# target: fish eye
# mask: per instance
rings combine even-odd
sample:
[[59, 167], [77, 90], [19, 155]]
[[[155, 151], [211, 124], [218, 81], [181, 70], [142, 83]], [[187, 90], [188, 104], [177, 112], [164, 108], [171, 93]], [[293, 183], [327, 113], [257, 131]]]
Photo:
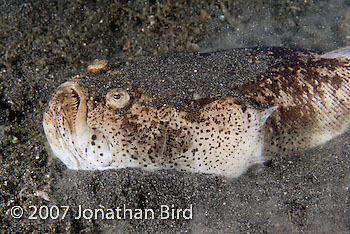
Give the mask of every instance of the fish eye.
[[117, 110], [125, 107], [129, 104], [130, 100], [130, 96], [127, 91], [123, 89], [117, 88], [118, 89], [114, 89], [108, 92], [106, 96], [106, 104], [111, 108], [114, 110]]

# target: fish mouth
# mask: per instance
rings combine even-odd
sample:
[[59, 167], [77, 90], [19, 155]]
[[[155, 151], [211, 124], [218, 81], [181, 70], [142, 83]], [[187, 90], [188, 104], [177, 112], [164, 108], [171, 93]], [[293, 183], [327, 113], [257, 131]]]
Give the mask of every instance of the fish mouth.
[[78, 107], [80, 103], [80, 96], [77, 90], [73, 88], [70, 89], [71, 93], [69, 94], [71, 94], [71, 98], [70, 99], [71, 103], [71, 107], [75, 113], [78, 111]]
[[80, 107], [85, 104], [86, 106], [86, 101], [84, 104], [82, 100], [86, 100], [86, 92], [82, 89], [80, 87], [77, 83], [77, 82], [72, 81], [68, 81], [61, 85], [58, 89], [53, 100], [53, 101], [57, 101], [57, 104], [60, 105], [61, 109], [64, 113], [64, 114], [70, 121], [73, 125], [77, 120], [78, 113], [79, 111], [79, 107]]
[[72, 169], [79, 169], [79, 158], [82, 154], [80, 146], [81, 140], [81, 135], [86, 135], [87, 127], [87, 104], [88, 92], [84, 89], [81, 88], [76, 80], [72, 80], [64, 83], [59, 87], [50, 101], [49, 106], [44, 115], [43, 124], [44, 130], [49, 143], [55, 155], [59, 155], [61, 160]]

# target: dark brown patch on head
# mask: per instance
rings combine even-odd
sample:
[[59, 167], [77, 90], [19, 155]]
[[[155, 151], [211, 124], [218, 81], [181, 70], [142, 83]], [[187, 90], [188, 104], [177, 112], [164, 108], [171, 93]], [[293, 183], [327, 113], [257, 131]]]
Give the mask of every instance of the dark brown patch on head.
[[200, 108], [194, 108], [196, 109], [189, 108], [187, 108], [182, 110], [186, 112], [186, 116], [185, 114], [184, 119], [192, 123], [196, 122], [199, 123], [204, 121], [204, 117], [203, 119], [202, 114]]
[[209, 98], [192, 99], [187, 99], [186, 98], [185, 103], [193, 108], [196, 108], [201, 107], [205, 105], [209, 104], [221, 98], [219, 97], [207, 97]]
[[124, 130], [130, 134], [134, 134], [138, 132], [138, 130], [141, 126], [142, 125], [133, 120], [137, 120], [137, 115], [125, 114], [121, 114], [122, 123], [121, 126]]
[[[145, 115], [143, 107], [142, 107], [139, 114], [123, 113], [125, 114], [120, 115], [123, 140], [123, 147], [129, 149], [143, 161], [148, 161], [157, 165], [172, 165], [172, 160], [173, 160], [184, 152], [188, 151], [191, 143], [191, 138], [186, 128], [181, 126], [174, 126], [174, 124], [170, 125], [174, 120], [166, 107], [158, 109], [148, 108], [149, 113]], [[144, 117], [149, 114], [150, 118], [148, 119]]]
[[[220, 96], [215, 96], [217, 97], [206, 98], [202, 98], [197, 100], [193, 100], [189, 101], [188, 106], [184, 107], [179, 107], [178, 110], [186, 112], [186, 114], [183, 118], [191, 123], [198, 123], [203, 122], [206, 120], [203, 116], [203, 111], [206, 112], [209, 105], [217, 100], [219, 104], [223, 100], [225, 100]], [[218, 105], [215, 105], [216, 108], [219, 108]], [[245, 106], [244, 103], [243, 106]]]
[[247, 111], [247, 106], [244, 104], [242, 104], [241, 107], [242, 112], [245, 113], [246, 109]]
[[330, 80], [331, 84], [333, 85], [335, 89], [339, 89], [342, 85], [344, 81], [345, 80], [341, 77], [337, 75], [333, 76]]

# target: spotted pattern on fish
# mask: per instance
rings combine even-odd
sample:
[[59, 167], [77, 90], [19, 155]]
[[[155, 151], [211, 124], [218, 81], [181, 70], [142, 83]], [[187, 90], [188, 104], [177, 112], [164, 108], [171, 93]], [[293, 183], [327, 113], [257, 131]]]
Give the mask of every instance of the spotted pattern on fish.
[[311, 51], [271, 47], [239, 49], [204, 54], [196, 53], [182, 53], [166, 57], [152, 58], [135, 62], [109, 66], [109, 71], [84, 74], [61, 85], [52, 98], [43, 120], [44, 130], [54, 155], [63, 161], [69, 169], [98, 170], [137, 167], [148, 170], [163, 169], [175, 169], [181, 171], [209, 173], [230, 177], [237, 177], [246, 171], [253, 164], [263, 162], [265, 157], [291, 153], [319, 145], [346, 131], [349, 127], [349, 52], [347, 48], [321, 55]]
[[247, 97], [252, 99], [259, 105], [274, 105], [280, 107], [271, 116], [267, 121], [265, 129], [265, 155], [278, 155], [278, 154], [295, 152], [322, 144], [346, 131], [349, 127], [350, 122], [349, 118], [350, 114], [350, 92], [349, 88], [350, 74], [350, 60], [344, 59], [328, 58], [326, 55], [322, 57], [316, 56], [310, 59], [305, 59], [299, 58], [292, 62], [287, 66], [279, 65], [271, 67], [267, 72], [258, 76], [256, 80], [249, 82], [238, 89]]

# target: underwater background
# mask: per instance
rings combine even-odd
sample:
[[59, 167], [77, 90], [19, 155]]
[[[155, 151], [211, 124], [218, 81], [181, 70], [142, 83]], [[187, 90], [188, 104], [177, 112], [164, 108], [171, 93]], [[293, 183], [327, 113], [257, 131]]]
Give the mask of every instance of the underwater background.
[[[3, 233], [225, 233], [350, 233], [350, 133], [345, 134], [317, 148], [295, 155], [272, 159], [268, 164], [255, 166], [242, 176], [231, 180], [211, 175], [184, 173], [169, 171], [146, 172], [138, 169], [127, 169], [96, 172], [70, 171], [59, 161], [52, 157], [42, 127], [42, 117], [51, 95], [60, 84], [76, 75], [81, 74], [94, 59], [105, 59], [114, 64], [140, 59], [149, 56], [164, 56], [180, 51], [211, 51], [241, 47], [264, 46], [281, 46], [319, 51], [328, 51], [349, 45], [350, 33], [350, 1], [341, 0], [329, 1], [254, 0], [250, 1], [124, 1], [103, 0], [73, 1], [27, 1], [5, 0], [0, 2], [0, 210], [0, 226]], [[157, 213], [162, 205], [183, 209], [192, 207], [193, 217], [174, 219], [128, 219], [77, 218], [79, 206], [89, 209], [114, 209], [124, 206], [134, 210], [154, 209]], [[70, 208], [64, 218], [47, 218], [36, 215], [37, 219], [29, 219], [35, 208], [30, 206], [47, 208], [69, 206]], [[16, 219], [11, 212], [15, 206], [21, 206], [24, 215]]]

